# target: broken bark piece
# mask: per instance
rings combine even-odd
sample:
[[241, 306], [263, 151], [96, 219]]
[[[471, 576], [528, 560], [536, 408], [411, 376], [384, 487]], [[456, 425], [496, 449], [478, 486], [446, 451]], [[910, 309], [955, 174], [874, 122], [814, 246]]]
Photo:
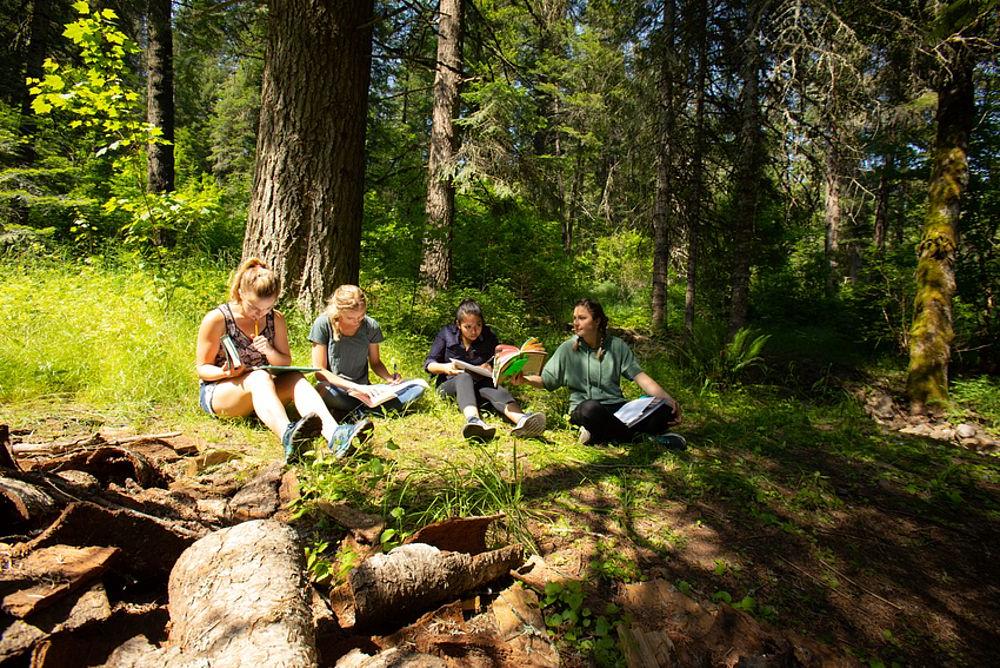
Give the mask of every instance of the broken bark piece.
[[16, 470], [20, 470], [20, 466], [17, 464], [10, 438], [9, 429], [8, 425], [0, 425], [0, 469], [7, 468]]
[[56, 476], [65, 482], [68, 489], [73, 492], [79, 494], [94, 494], [99, 492], [101, 488], [100, 483], [96, 477], [84, 471], [74, 470], [60, 471], [54, 472]]
[[121, 552], [117, 548], [101, 547], [90, 547], [80, 548], [63, 545], [48, 547], [33, 552], [0, 574], [0, 586], [13, 584], [16, 590], [5, 595], [0, 606], [6, 613], [22, 619], [103, 574], [107, 569], [111, 560]]
[[230, 451], [219, 449], [208, 449], [198, 455], [187, 460], [184, 466], [185, 474], [190, 477], [194, 477], [206, 469], [223, 463], [241, 458], [240, 454]]
[[345, 503], [333, 503], [322, 499], [315, 502], [316, 507], [322, 512], [333, 519], [341, 526], [349, 530], [359, 542], [377, 546], [381, 533], [385, 527], [385, 523], [380, 516], [369, 514], [356, 509]]
[[105, 486], [111, 483], [125, 486], [125, 481], [130, 478], [134, 480], [142, 487], [165, 486], [166, 478], [145, 457], [136, 452], [118, 447], [107, 446], [93, 450], [81, 451], [68, 455], [37, 462], [31, 467], [33, 471], [81, 470], [92, 474]]
[[431, 655], [415, 653], [401, 648], [391, 648], [371, 656], [358, 649], [353, 650], [339, 659], [334, 668], [448, 668], [448, 664], [441, 659]]
[[369, 558], [350, 573], [347, 583], [337, 588], [331, 596], [331, 604], [343, 628], [388, 628], [444, 601], [459, 598], [464, 592], [483, 585], [504, 575], [523, 560], [523, 547], [517, 544], [473, 556], [456, 552], [444, 552], [430, 545], [414, 543], [398, 547], [387, 554], [377, 554]]
[[680, 592], [670, 583], [658, 579], [626, 585], [620, 602], [624, 610], [635, 617], [646, 617], [653, 615], [663, 621], [663, 626], [692, 637], [703, 637], [714, 624], [714, 615], [693, 599]]
[[432, 545], [443, 551], [461, 552], [472, 555], [479, 554], [486, 551], [486, 533], [490, 525], [495, 521], [503, 517], [502, 513], [495, 515], [448, 519], [425, 526], [408, 538], [404, 543], [422, 543]]
[[636, 626], [619, 625], [618, 630], [620, 645], [629, 668], [672, 668], [677, 665], [676, 657], [673, 643], [664, 629], [646, 630]]
[[15, 619], [0, 635], [0, 663], [29, 651], [34, 645], [54, 633], [73, 630], [89, 623], [106, 620], [111, 614], [110, 606], [103, 584], [95, 583], [76, 598], [69, 596], [32, 615], [29, 621]]
[[23, 525], [32, 526], [39, 526], [58, 511], [57, 505], [50, 495], [40, 488], [25, 481], [6, 477], [0, 477], [0, 525], [7, 527]]
[[230, 517], [236, 522], [259, 519], [265, 519], [271, 517], [279, 508], [278, 488], [283, 474], [284, 466], [283, 462], [274, 462], [266, 467], [232, 497], [228, 505]]
[[171, 630], [169, 640], [180, 652], [180, 664], [211, 665], [218, 668], [229, 666], [302, 666], [317, 665], [312, 613], [302, 566], [303, 554], [295, 533], [290, 527], [271, 520], [255, 520], [214, 532], [191, 545], [177, 561], [169, 580]]
[[17, 545], [16, 550], [21, 553], [53, 545], [61, 544], [81, 547], [99, 545], [121, 548], [123, 554], [117, 566], [140, 577], [166, 578], [175, 561], [188, 546], [208, 531], [204, 527], [177, 522], [167, 522], [145, 514], [123, 508], [113, 510], [87, 502], [75, 502], [67, 506], [59, 517], [41, 534], [30, 541]]
[[[154, 642], [162, 641], [165, 636], [164, 630], [167, 622], [166, 607], [153, 605], [134, 611], [120, 606], [116, 608], [108, 619], [102, 622], [92, 622], [73, 630], [56, 633], [36, 644], [32, 655], [31, 668], [65, 668], [71, 666], [95, 666], [104, 663], [116, 648], [135, 636], [142, 635]], [[153, 664], [147, 663], [143, 666], [158, 665], [174, 668], [174, 664], [165, 660]]]
[[509, 646], [513, 665], [543, 668], [554, 668], [560, 665], [559, 654], [555, 647], [548, 637], [537, 594], [520, 583], [516, 583], [500, 593], [491, 607], [500, 638]]
[[546, 585], [551, 582], [560, 583], [578, 579], [557, 570], [548, 565], [540, 555], [531, 555], [524, 564], [510, 573], [512, 577], [539, 593], [544, 593]]

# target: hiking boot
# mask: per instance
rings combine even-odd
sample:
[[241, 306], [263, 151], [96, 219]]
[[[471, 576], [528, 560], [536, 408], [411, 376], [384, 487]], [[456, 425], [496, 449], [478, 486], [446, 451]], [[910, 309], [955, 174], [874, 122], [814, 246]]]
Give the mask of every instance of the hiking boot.
[[652, 437], [652, 441], [658, 446], [664, 449], [678, 451], [685, 449], [687, 443], [684, 437], [675, 433], [664, 433]]
[[511, 432], [513, 436], [524, 438], [536, 437], [541, 436], [545, 429], [546, 425], [546, 417], [543, 413], [537, 412], [533, 412], [522, 416]]
[[479, 417], [468, 418], [462, 430], [462, 434], [464, 438], [482, 441], [488, 441], [494, 438], [496, 431], [495, 427], [487, 424]]
[[335, 458], [340, 460], [356, 451], [358, 446], [367, 442], [373, 436], [374, 426], [370, 419], [364, 418], [354, 423], [338, 425], [329, 443], [329, 447]]
[[578, 443], [581, 445], [587, 445], [591, 443], [593, 437], [589, 430], [585, 427], [581, 426], [578, 438]]
[[317, 436], [321, 433], [322, 421], [316, 413], [309, 413], [296, 421], [289, 423], [281, 439], [284, 450], [286, 462], [291, 462], [299, 459], [306, 446]]

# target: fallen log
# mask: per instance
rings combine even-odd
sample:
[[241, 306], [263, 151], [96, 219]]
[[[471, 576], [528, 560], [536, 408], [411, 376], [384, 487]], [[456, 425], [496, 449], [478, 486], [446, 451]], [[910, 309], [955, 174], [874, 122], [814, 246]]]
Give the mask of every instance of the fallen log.
[[45, 491], [34, 485], [22, 480], [0, 476], [0, 525], [7, 527], [23, 525], [38, 526], [57, 512], [57, 505], [50, 495]]
[[216, 668], [247, 666], [309, 666], [317, 663], [311, 608], [302, 565], [303, 553], [292, 528], [271, 520], [255, 520], [214, 532], [191, 545], [177, 561], [169, 579], [169, 592], [171, 627], [168, 641], [176, 651], [168, 665], [210, 665]]
[[459, 552], [475, 555], [486, 551], [486, 533], [490, 525], [495, 521], [502, 518], [502, 513], [490, 516], [482, 516], [448, 519], [425, 526], [407, 539], [404, 543], [422, 543], [432, 545], [443, 551]]
[[457, 552], [444, 552], [430, 545], [415, 543], [398, 547], [389, 553], [373, 555], [351, 572], [346, 583], [335, 589], [331, 596], [331, 605], [343, 628], [389, 628], [445, 601], [460, 597], [466, 591], [481, 586], [506, 574], [509, 570], [523, 561], [523, 547], [517, 544], [473, 556]]
[[63, 545], [58, 545], [33, 552], [0, 573], [0, 589], [4, 594], [0, 607], [8, 614], [23, 619], [39, 608], [48, 605], [72, 591], [100, 576], [107, 570], [110, 561], [119, 554], [118, 548], [96, 547], [79, 548]]
[[74, 502], [67, 506], [59, 517], [41, 534], [30, 541], [15, 546], [15, 553], [24, 554], [43, 547], [61, 544], [82, 547], [97, 545], [121, 548], [120, 568], [141, 577], [166, 578], [175, 561], [188, 546], [208, 531], [204, 527], [176, 522], [166, 522], [152, 516], [126, 509], [108, 509], [89, 502]]
[[[60, 454], [74, 449], [100, 446], [105, 445], [122, 445], [146, 441], [164, 441], [164, 439], [178, 437], [182, 432], [174, 431], [165, 433], [141, 435], [109, 440], [98, 432], [86, 437], [64, 442], [48, 443], [17, 444], [13, 446], [13, 452], [17, 454], [31, 455], [36, 454]], [[182, 453], [190, 452], [190, 448], [173, 448]]]

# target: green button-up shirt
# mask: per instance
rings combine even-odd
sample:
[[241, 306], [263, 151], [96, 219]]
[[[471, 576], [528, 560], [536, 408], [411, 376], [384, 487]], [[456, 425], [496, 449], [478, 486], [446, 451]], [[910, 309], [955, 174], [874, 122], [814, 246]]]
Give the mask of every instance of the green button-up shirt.
[[597, 359], [596, 350], [591, 349], [583, 339], [579, 340], [578, 350], [574, 351], [572, 346], [578, 337], [574, 336], [560, 345], [542, 370], [542, 380], [546, 389], [551, 390], [564, 386], [570, 389], [570, 412], [585, 400], [594, 399], [603, 404], [618, 404], [626, 402], [619, 382], [622, 375], [632, 381], [642, 370], [631, 349], [619, 337], [607, 336], [605, 342], [605, 353], [602, 360]]

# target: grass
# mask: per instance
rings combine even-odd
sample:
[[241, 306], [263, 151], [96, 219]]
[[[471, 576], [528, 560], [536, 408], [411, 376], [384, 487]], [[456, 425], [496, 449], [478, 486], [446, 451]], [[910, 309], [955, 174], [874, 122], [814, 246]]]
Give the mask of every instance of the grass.
[[[462, 418], [455, 408], [430, 392], [409, 415], [379, 420], [371, 456], [302, 466], [300, 472], [305, 495], [344, 501], [387, 518], [387, 547], [422, 525], [451, 515], [505, 513], [496, 541], [520, 540], [558, 564], [589, 578], [587, 595], [607, 600], [621, 583], [661, 576], [702, 598], [728, 599], [756, 616], [828, 641], [868, 660], [974, 664], [989, 651], [990, 624], [998, 620], [993, 587], [983, 576], [991, 567], [981, 547], [994, 541], [1000, 515], [1000, 466], [997, 458], [878, 429], [838, 383], [837, 338], [828, 334], [816, 339], [825, 350], [810, 357], [807, 335], [774, 333], [763, 352], [766, 368], [743, 381], [705, 385], [668, 349], [653, 344], [637, 351], [645, 369], [673, 393], [684, 407], [687, 452], [660, 452], [644, 443], [629, 447], [582, 448], [567, 420], [567, 395], [516, 387], [524, 404], [549, 416], [544, 440], [516, 440], [501, 426], [497, 440], [483, 447], [460, 439]], [[180, 430], [199, 446], [235, 449], [254, 462], [280, 457], [280, 446], [266, 430], [247, 420], [216, 420], [199, 413], [192, 364], [195, 334], [203, 313], [224, 299], [228, 269], [197, 260], [174, 267], [168, 278], [130, 261], [85, 265], [33, 261], [6, 260], [0, 267], [0, 313], [6, 329], [0, 340], [0, 423], [34, 431], [29, 440], [71, 438], [103, 428], [140, 432]], [[429, 308], [383, 286], [371, 314], [385, 326], [384, 359], [407, 376], [418, 376], [429, 341]], [[955, 399], [995, 427], [998, 412], [996, 379], [983, 377], [955, 381]], [[351, 555], [337, 555], [330, 527], [318, 524], [308, 554], [315, 574], [341, 576]], [[294, 360], [308, 360], [308, 319], [288, 311]], [[551, 347], [566, 335], [557, 325], [550, 330], [504, 332], [516, 342], [536, 333]], [[424, 313], [418, 331], [403, 330], [398, 305]], [[900, 604], [902, 611], [890, 609], [846, 580], [841, 575]], [[497, 300], [490, 319], [512, 323]], [[572, 652], [594, 644], [573, 642]]]

